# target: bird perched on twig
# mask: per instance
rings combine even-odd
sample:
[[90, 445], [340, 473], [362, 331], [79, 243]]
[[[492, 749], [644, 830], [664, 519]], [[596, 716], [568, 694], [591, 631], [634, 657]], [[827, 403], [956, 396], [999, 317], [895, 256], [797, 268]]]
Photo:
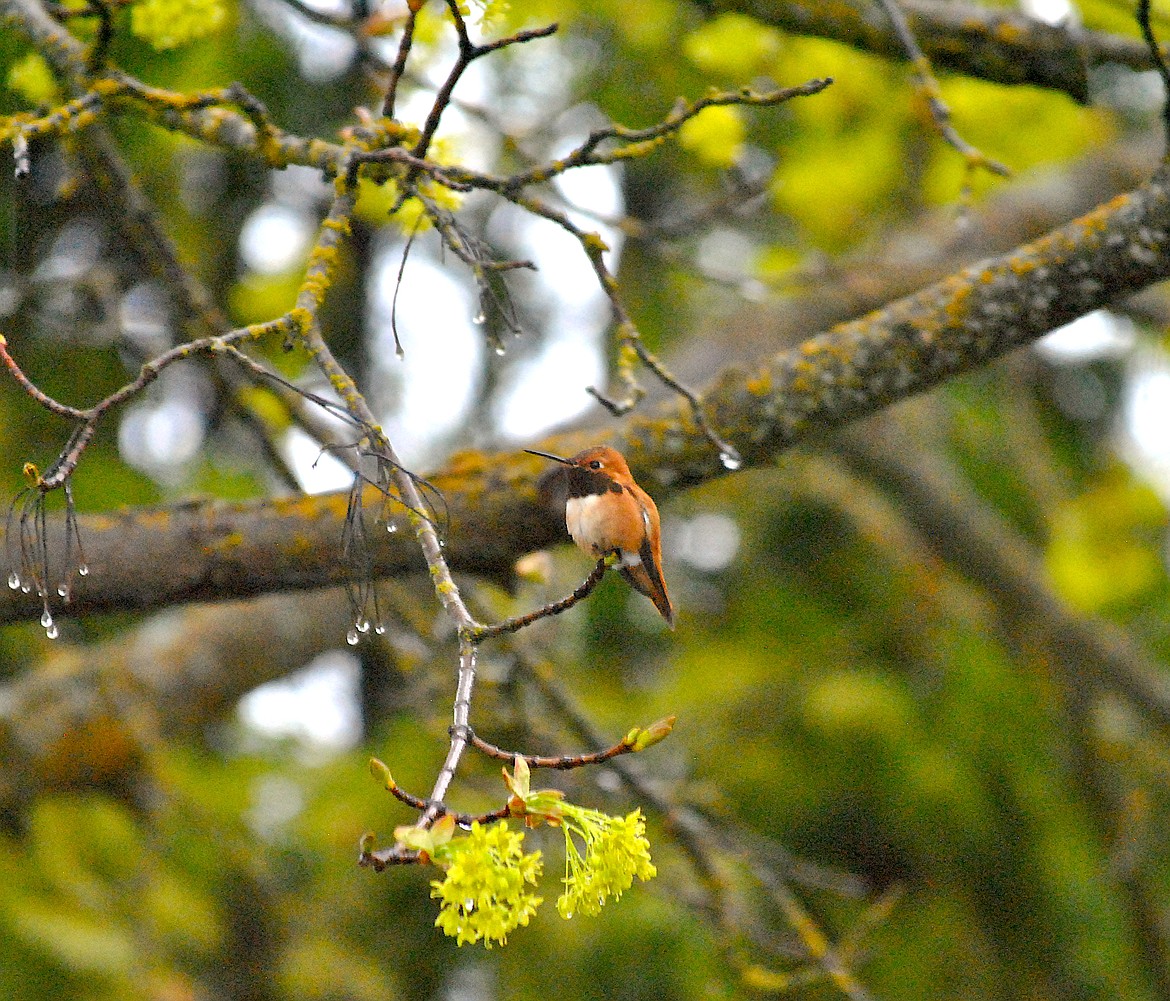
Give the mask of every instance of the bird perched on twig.
[[567, 530], [579, 548], [595, 558], [616, 554], [618, 571], [634, 589], [650, 598], [669, 625], [674, 629], [674, 610], [668, 594], [661, 567], [660, 519], [654, 500], [634, 481], [624, 457], [615, 449], [596, 445], [569, 458], [534, 450], [524, 450], [564, 465], [568, 488], [565, 512]]

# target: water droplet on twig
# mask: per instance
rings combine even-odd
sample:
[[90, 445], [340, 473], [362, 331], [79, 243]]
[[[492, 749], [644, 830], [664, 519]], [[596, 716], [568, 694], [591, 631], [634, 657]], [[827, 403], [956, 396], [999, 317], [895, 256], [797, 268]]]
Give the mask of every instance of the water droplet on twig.
[[9, 588], [13, 590], [18, 590], [21, 586], [21, 581], [18, 573], [14, 571], [8, 575], [7, 582]]
[[53, 625], [53, 619], [50, 612], [46, 607], [40, 619], [40, 624], [47, 629]]
[[740, 469], [743, 464], [743, 460], [739, 453], [734, 449], [729, 447], [720, 453], [720, 460], [723, 466], [730, 471], [734, 471]]
[[483, 310], [480, 310], [472, 319], [473, 324], [480, 326], [486, 322], [486, 316]]
[[356, 627], [350, 627], [346, 635], [346, 642], [352, 646], [356, 646], [360, 639], [360, 635]]
[[55, 640], [59, 635], [59, 631], [57, 626], [55, 623], [51, 623], [46, 629], [46, 637], [51, 640]]
[[379, 621], [374, 627], [374, 633], [380, 636], [385, 635], [387, 631], [387, 628], [385, 624]]
[[81, 576], [88, 576], [90, 569], [88, 565], [84, 563], [78, 566], [77, 572]]

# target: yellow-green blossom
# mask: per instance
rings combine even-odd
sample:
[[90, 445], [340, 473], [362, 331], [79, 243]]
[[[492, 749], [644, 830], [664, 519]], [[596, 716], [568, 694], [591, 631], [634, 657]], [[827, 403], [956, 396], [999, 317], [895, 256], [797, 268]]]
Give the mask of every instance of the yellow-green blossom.
[[36, 52], [29, 52], [10, 66], [6, 82], [8, 88], [24, 97], [29, 103], [35, 105], [50, 104], [55, 100], [57, 93], [56, 82], [48, 65], [42, 56]]
[[707, 107], [697, 115], [684, 123], [677, 134], [683, 147], [694, 153], [698, 159], [709, 166], [720, 168], [730, 168], [741, 156], [746, 136], [746, 129], [740, 109], [732, 106], [719, 105]]
[[227, 13], [222, 0], [141, 0], [133, 6], [131, 13], [131, 30], [137, 36], [145, 40], [156, 49], [162, 50], [173, 48], [213, 33], [221, 28], [226, 21]]
[[542, 900], [531, 891], [543, 869], [539, 852], [525, 855], [522, 850], [523, 834], [511, 831], [504, 821], [485, 827], [476, 822], [467, 836], [454, 839], [438, 849], [435, 860], [448, 866], [445, 879], [432, 881], [432, 896], [442, 902], [435, 924], [447, 935], [456, 938], [459, 945], [481, 941], [489, 948], [496, 942], [505, 943], [510, 930], [527, 924]]
[[[412, 196], [398, 204], [401, 188], [393, 178], [377, 183], [364, 177], [359, 180], [357, 201], [355, 209], [358, 216], [375, 225], [391, 222], [406, 235], [427, 231], [433, 224], [427, 208], [420, 199]], [[422, 176], [415, 181], [415, 189], [436, 212], [456, 212], [462, 205], [463, 194], [429, 177]], [[428, 155], [433, 162], [452, 165], [458, 156], [450, 140], [441, 138], [433, 141]], [[392, 217], [390, 213], [397, 204], [397, 209]]]
[[[650, 858], [648, 841], [645, 836], [645, 822], [639, 808], [622, 818], [611, 816], [598, 811], [563, 802], [560, 809], [566, 844], [566, 862], [565, 889], [557, 903], [558, 910], [566, 920], [578, 912], [596, 916], [609, 897], [616, 900], [631, 886], [635, 876], [644, 882], [658, 874]], [[575, 837], [584, 843], [584, 855], [578, 848]]]

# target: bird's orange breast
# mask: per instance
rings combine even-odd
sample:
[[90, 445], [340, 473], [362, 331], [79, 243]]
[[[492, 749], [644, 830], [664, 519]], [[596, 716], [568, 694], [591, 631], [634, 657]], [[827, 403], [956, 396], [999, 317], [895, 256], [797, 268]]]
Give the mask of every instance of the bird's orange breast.
[[566, 503], [566, 527], [577, 545], [590, 555], [598, 556], [616, 550], [621, 551], [623, 565], [631, 566], [641, 562], [640, 548], [649, 528], [648, 514], [627, 494], [604, 493], [569, 498]]

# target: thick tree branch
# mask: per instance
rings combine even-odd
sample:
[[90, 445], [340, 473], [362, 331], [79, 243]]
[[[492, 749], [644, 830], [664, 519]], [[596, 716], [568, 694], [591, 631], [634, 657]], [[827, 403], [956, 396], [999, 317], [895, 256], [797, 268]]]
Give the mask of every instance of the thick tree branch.
[[[883, 307], [982, 259], [1007, 253], [1017, 246], [1038, 239], [1048, 231], [1141, 184], [1160, 157], [1160, 143], [1152, 141], [1106, 146], [1062, 170], [1038, 169], [1001, 188], [956, 226], [953, 206], [924, 213], [909, 222], [883, 230], [857, 252], [829, 261], [813, 261], [807, 269], [785, 274], [777, 282], [780, 294], [762, 303], [745, 303], [718, 327], [701, 329], [701, 337], [689, 339], [670, 360], [684, 378], [698, 385], [698, 373], [709, 372], [733, 362], [748, 365], [765, 353], [800, 342], [810, 330], [823, 330]], [[1170, 302], [1163, 308], [1165, 297], [1156, 285], [1113, 306], [1150, 324], [1170, 323]]]
[[[1009, 9], [937, 0], [898, 0], [927, 58], [939, 69], [945, 69], [1003, 84], [1029, 84], [1061, 91], [1082, 102], [1088, 99], [1087, 68], [1111, 61], [1140, 71], [1155, 67], [1149, 51], [1140, 40], [1045, 23]], [[904, 60], [905, 54], [895, 31], [879, 5], [867, 0], [844, 0], [830, 4], [814, 0], [702, 0], [699, 5], [713, 12], [741, 12], [790, 32], [827, 38], [887, 57]]]
[[336, 644], [349, 616], [344, 592], [337, 589], [314, 594], [276, 595], [255, 601], [192, 607], [167, 613], [146, 627], [88, 647], [39, 640], [45, 653], [36, 667], [3, 685], [0, 709], [0, 812], [46, 789], [130, 784], [156, 742], [195, 732], [222, 718], [252, 688], [303, 667], [312, 657]]
[[[1149, 183], [1008, 254], [982, 262], [868, 316], [837, 327], [759, 364], [754, 373], [728, 369], [705, 394], [710, 418], [752, 465], [766, 464], [791, 445], [819, 431], [834, 428], [987, 363], [1069, 321], [1170, 276], [1170, 200], [1164, 168]], [[81, 529], [92, 572], [77, 588], [71, 611], [74, 615], [132, 608], [149, 609], [189, 600], [220, 599], [277, 590], [343, 583], [347, 570], [336, 560], [347, 503], [343, 495], [247, 504], [193, 504], [156, 511], [135, 511], [82, 518]], [[525, 455], [487, 456], [467, 452], [430, 480], [443, 492], [450, 510], [447, 553], [455, 570], [506, 579], [517, 556], [563, 538], [560, 516], [541, 505], [534, 485], [541, 469]], [[552, 451], [571, 452], [584, 443], [606, 440], [620, 442], [640, 480], [662, 495], [727, 473], [706, 438], [695, 425], [685, 402], [674, 400], [627, 422], [624, 434], [584, 433], [543, 443]], [[375, 574], [389, 576], [422, 569], [417, 549], [400, 534], [380, 533], [381, 543], [372, 555]], [[35, 619], [41, 607], [21, 592], [0, 589], [0, 622]], [[64, 535], [49, 528], [54, 543]]]

